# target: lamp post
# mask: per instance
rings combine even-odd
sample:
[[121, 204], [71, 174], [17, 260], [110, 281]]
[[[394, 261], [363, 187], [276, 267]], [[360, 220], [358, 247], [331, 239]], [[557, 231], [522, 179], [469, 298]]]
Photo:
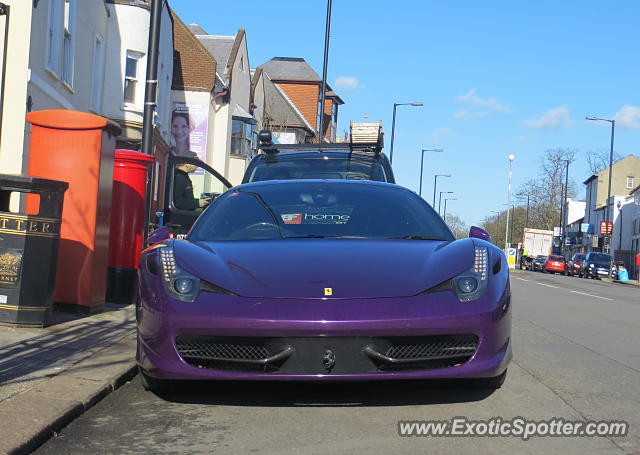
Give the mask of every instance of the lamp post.
[[428, 151], [437, 152], [443, 152], [443, 149], [435, 148], [437, 149], [422, 149], [421, 160], [420, 180], [419, 191], [419, 195], [421, 196], [423, 177], [423, 169], [424, 153]]
[[393, 154], [394, 140], [395, 124], [396, 114], [396, 110], [397, 106], [403, 106], [407, 105], [414, 106], [423, 106], [423, 102], [412, 102], [410, 103], [394, 103], [393, 113], [392, 126], [392, 134], [391, 139], [390, 154], [389, 159], [391, 164], [392, 164]]
[[446, 198], [445, 196], [444, 205], [443, 218], [446, 224], [446, 220], [447, 202], [449, 200], [457, 200], [457, 198]]
[[440, 192], [439, 193], [439, 197], [438, 214], [442, 213], [441, 212], [441, 208], [442, 196], [443, 192], [445, 194], [450, 194], [454, 192], [452, 191], [442, 191]]
[[507, 212], [507, 216], [505, 232], [505, 254], [509, 246], [508, 242], [509, 236], [509, 229], [510, 207], [511, 205], [510, 200], [511, 190], [512, 168], [512, 164], [515, 157], [512, 153], [508, 156], [509, 162], [509, 176], [508, 193]]
[[614, 145], [615, 120], [609, 119], [600, 118], [593, 116], [587, 116], [585, 119], [595, 121], [605, 121], [611, 123], [611, 139], [610, 150], [609, 169], [608, 186], [608, 190], [606, 204], [606, 221], [609, 222], [610, 221], [609, 202], [611, 195], [612, 171], [612, 165]]
[[450, 177], [453, 175], [451, 174], [436, 174], [434, 177], [434, 184], [433, 199], [433, 203], [432, 207], [436, 208], [435, 207], [436, 189], [437, 183], [437, 178], [441, 176], [446, 177]]
[[323, 132], [324, 128], [324, 118], [325, 98], [327, 74], [330, 32], [331, 14], [332, 0], [328, 0], [327, 5], [326, 25], [324, 54], [323, 73], [321, 88], [321, 102], [319, 120], [318, 143], [321, 144], [324, 136]]

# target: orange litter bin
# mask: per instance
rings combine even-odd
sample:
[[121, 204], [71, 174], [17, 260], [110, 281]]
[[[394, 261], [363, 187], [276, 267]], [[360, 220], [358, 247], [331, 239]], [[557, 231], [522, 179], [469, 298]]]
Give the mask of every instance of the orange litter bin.
[[[46, 110], [28, 113], [26, 119], [32, 124], [31, 132], [28, 175], [70, 182], [69, 189], [65, 192], [54, 297], [54, 303], [75, 305], [76, 310], [96, 311], [104, 304], [105, 299], [112, 189], [115, 140], [121, 129], [116, 123], [96, 115], [68, 110]], [[27, 212], [32, 201], [27, 196]]]

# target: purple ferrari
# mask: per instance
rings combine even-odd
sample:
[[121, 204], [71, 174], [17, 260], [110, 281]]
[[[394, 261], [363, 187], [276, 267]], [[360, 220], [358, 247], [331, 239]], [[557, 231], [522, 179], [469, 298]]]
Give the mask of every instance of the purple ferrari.
[[217, 198], [197, 220], [185, 240], [168, 239], [168, 230], [161, 228], [149, 237], [152, 245], [141, 253], [137, 359], [144, 387], [157, 391], [171, 380], [247, 379], [252, 380], [352, 380], [442, 378], [477, 378], [482, 387], [497, 388], [502, 384], [511, 355], [511, 298], [508, 268], [503, 252], [491, 243], [488, 233], [472, 227], [469, 238], [458, 241], [434, 210], [418, 195], [398, 185], [366, 181], [324, 180], [293, 180], [252, 183], [235, 187]]

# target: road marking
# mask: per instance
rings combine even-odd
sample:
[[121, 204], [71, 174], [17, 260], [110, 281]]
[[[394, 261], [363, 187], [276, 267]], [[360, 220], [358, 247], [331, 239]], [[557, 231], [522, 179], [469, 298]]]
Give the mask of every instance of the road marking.
[[613, 299], [604, 297], [590, 294], [578, 291], [573, 290], [569, 290], [569, 292], [570, 292], [583, 295], [597, 298], [611, 301], [615, 299]]
[[[578, 294], [596, 298], [611, 301], [615, 299], [600, 296], [582, 292], [578, 291], [572, 290], [567, 289], [567, 291]], [[552, 288], [560, 288], [559, 286], [555, 286], [543, 283], [536, 282], [536, 284]], [[528, 280], [523, 278], [517, 277], [514, 276], [513, 278], [523, 281], [530, 281]]]

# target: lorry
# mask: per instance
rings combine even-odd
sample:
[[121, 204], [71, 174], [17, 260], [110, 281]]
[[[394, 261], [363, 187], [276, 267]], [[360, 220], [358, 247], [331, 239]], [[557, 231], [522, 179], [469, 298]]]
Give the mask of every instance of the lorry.
[[539, 255], [549, 255], [551, 252], [553, 241], [553, 230], [548, 230], [525, 228], [523, 238], [520, 264], [522, 269], [523, 266], [528, 269], [532, 269], [535, 257]]

